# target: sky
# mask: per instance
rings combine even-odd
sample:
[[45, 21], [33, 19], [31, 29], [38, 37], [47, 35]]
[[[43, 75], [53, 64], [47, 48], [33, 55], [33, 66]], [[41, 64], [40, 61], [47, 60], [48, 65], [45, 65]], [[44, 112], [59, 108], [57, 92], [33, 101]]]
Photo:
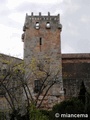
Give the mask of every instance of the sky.
[[23, 27], [26, 13], [28, 13], [30, 16], [32, 11], [35, 14], [33, 15], [38, 15], [40, 11], [42, 14], [43, 15], [47, 15], [49, 11], [51, 15], [55, 15], [60, 14], [60, 22], [62, 25], [63, 26], [61, 36], [61, 49], [62, 53], [90, 53], [90, 0], [0, 0], [0, 42], [0, 53], [1, 53], [13, 56], [20, 58], [23, 58], [23, 43], [21, 39], [21, 36], [23, 32]]

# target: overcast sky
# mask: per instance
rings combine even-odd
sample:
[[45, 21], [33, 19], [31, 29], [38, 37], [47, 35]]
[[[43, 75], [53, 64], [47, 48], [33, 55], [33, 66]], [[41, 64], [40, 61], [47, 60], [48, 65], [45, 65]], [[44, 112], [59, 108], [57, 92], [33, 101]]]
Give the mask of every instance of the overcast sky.
[[57, 15], [59, 12], [61, 19], [60, 21], [63, 26], [61, 37], [62, 49], [62, 53], [90, 53], [90, 0], [0, 0], [0, 53], [2, 53], [10, 55], [21, 58], [23, 57], [23, 43], [21, 39], [21, 34], [23, 33], [22, 29], [24, 24], [25, 18], [26, 13], [28, 13], [30, 16], [32, 11], [36, 15], [38, 15], [39, 12], [42, 12], [43, 15], [47, 15], [48, 11], [49, 13], [50, 11], [51, 15]]

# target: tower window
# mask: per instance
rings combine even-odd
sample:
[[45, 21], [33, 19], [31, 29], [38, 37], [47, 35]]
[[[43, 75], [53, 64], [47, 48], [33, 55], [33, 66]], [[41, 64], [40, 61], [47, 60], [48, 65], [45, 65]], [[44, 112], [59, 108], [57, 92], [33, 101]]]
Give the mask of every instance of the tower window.
[[35, 28], [38, 29], [40, 28], [40, 26], [39, 22], [36, 22], [36, 24]]
[[50, 29], [51, 25], [50, 26], [50, 22], [47, 22], [46, 24], [46, 28]]
[[35, 80], [34, 83], [34, 92], [36, 93], [40, 92], [41, 88], [42, 85], [40, 80]]
[[41, 51], [42, 39], [40, 36], [39, 43], [40, 47], [40, 51]]
[[42, 38], [40, 38], [40, 45], [42, 45]]

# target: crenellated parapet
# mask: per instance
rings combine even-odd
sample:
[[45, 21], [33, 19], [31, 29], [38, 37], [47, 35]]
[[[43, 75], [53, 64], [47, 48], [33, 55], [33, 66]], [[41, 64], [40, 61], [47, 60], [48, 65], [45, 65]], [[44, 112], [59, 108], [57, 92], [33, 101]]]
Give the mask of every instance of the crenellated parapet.
[[43, 16], [40, 11], [38, 16], [37, 14], [37, 16], [33, 14], [33, 13], [32, 11], [31, 15], [30, 17], [27, 13], [26, 15], [26, 19], [29, 18], [29, 20], [52, 20], [59, 21], [59, 15], [60, 17], [59, 13], [57, 16], [51, 16], [49, 11], [47, 16]]
[[[47, 16], [43, 16], [40, 11], [39, 14], [40, 15], [34, 15], [32, 11], [31, 16], [27, 14], [26, 15], [25, 21], [24, 25], [23, 30], [24, 31], [29, 28], [32, 23], [37, 22], [42, 23], [40, 22], [45, 21], [47, 24], [47, 22], [51, 24], [54, 22], [55, 23], [57, 23], [57, 28], [61, 30], [62, 29], [62, 25], [60, 23], [60, 15], [59, 14], [56, 16], [51, 16], [49, 11]], [[51, 27], [50, 26], [50, 28], [51, 28]]]
[[50, 30], [51, 29], [55, 31], [58, 29], [58, 31], [59, 29], [61, 33], [62, 29], [62, 24], [60, 22], [60, 14], [59, 14], [55, 16], [50, 15], [50, 12], [48, 12], [48, 15], [42, 15], [40, 11], [39, 14], [40, 15], [34, 15], [32, 11], [31, 15], [26, 14], [25, 21], [23, 28], [24, 33], [22, 35], [22, 40], [24, 43], [25, 31], [28, 29], [32, 29], [41, 30], [42, 31], [46, 29]]

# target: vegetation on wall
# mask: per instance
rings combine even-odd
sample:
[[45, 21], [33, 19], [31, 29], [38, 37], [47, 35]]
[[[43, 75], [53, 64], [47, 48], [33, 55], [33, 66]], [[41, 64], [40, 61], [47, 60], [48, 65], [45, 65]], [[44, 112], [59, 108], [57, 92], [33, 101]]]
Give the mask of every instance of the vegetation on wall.
[[[60, 69], [60, 67], [59, 66], [56, 72], [55, 70], [55, 74], [53, 70], [50, 73], [49, 68], [50, 59], [47, 58], [47, 64], [42, 64], [41, 61], [37, 61], [36, 59], [32, 59], [32, 62], [27, 66], [29, 67], [25, 66], [24, 67], [24, 63], [22, 62], [17, 63], [17, 62], [13, 60], [9, 62], [8, 60], [8, 62], [4, 60], [2, 65], [1, 68], [4, 72], [3, 75], [1, 71], [0, 76], [0, 80], [1, 78], [0, 85], [1, 86], [0, 88], [1, 94], [3, 91], [3, 98], [7, 101], [6, 105], [8, 110], [10, 109], [10, 114], [11, 120], [18, 119], [19, 119], [23, 116], [23, 117], [27, 116], [29, 116], [23, 119], [30, 119], [30, 115], [29, 114], [31, 110], [30, 108], [32, 104], [35, 106], [36, 114], [40, 114], [42, 117], [38, 119], [46, 119], [45, 116], [42, 115], [40, 111], [37, 110], [37, 108], [40, 108], [43, 103], [43, 101], [45, 97], [48, 93], [51, 88], [57, 81]], [[30, 71], [31, 71], [32, 69], [32, 73], [33, 75], [34, 73], [34, 77], [41, 80], [41, 86], [37, 94], [37, 95], [36, 99], [34, 99], [31, 91], [29, 87], [29, 84], [30, 76], [31, 75], [25, 76], [25, 71], [26, 67], [28, 68], [29, 73], [30, 75], [31, 73]], [[44, 93], [44, 94], [42, 98], [40, 103], [38, 105], [39, 97], [43, 91]], [[25, 109], [25, 114], [21, 116], [22, 109], [23, 105]], [[25, 95], [26, 102], [22, 101], [22, 95]], [[5, 69], [2, 69], [4, 64]]]

